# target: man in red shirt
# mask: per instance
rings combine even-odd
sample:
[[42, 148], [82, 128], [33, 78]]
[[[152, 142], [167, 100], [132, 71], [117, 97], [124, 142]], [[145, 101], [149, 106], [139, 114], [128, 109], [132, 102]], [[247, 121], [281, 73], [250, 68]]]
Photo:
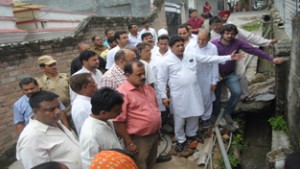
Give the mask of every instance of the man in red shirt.
[[201, 17], [197, 15], [197, 11], [196, 9], [192, 9], [190, 12], [190, 17], [187, 22], [191, 24], [192, 26], [192, 33], [197, 34], [202, 25], [204, 21], [205, 20]]
[[145, 69], [143, 63], [139, 61], [133, 61], [125, 64], [124, 70], [127, 80], [117, 90], [124, 95], [124, 102], [122, 106], [122, 112], [114, 121], [117, 133], [122, 137], [124, 141], [125, 149], [134, 155], [134, 159], [139, 169], [152, 169], [156, 160], [158, 144], [158, 133], [161, 127], [161, 114], [159, 110], [154, 89], [149, 85], [145, 83]]

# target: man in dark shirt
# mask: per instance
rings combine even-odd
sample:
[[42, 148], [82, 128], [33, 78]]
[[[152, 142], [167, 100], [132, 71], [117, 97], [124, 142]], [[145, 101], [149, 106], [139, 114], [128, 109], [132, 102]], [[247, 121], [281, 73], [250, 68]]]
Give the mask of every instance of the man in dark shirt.
[[[222, 80], [218, 82], [216, 94], [215, 109], [214, 111], [218, 113], [219, 109], [221, 88], [221, 84], [224, 83], [229, 90], [231, 94], [228, 102], [225, 108], [224, 113], [224, 117], [230, 128], [230, 129], [234, 130], [238, 128], [237, 123], [232, 120], [231, 115], [235, 108], [235, 107], [239, 100], [241, 95], [240, 80], [238, 76], [235, 72], [235, 61], [228, 61], [223, 64], [219, 64], [219, 73]], [[242, 50], [247, 53], [266, 59], [275, 64], [279, 64], [283, 62], [285, 58], [278, 57], [274, 58], [267, 53], [259, 49], [252, 46], [252, 45], [245, 41], [235, 38], [238, 33], [238, 30], [236, 26], [232, 24], [226, 24], [220, 33], [222, 38], [213, 40], [212, 43], [217, 47], [219, 55], [224, 55], [229, 54], [235, 51], [236, 52]]]
[[[79, 57], [76, 57], [76, 58], [72, 60], [71, 65], [70, 71], [71, 75], [72, 75], [82, 68], [82, 65], [80, 61]], [[79, 52], [80, 53], [85, 50], [90, 50], [90, 45], [86, 43], [80, 43], [79, 45], [78, 43], [77, 49]], [[98, 69], [103, 73], [107, 70], [105, 68], [106, 62], [103, 58], [99, 57], [99, 65]]]

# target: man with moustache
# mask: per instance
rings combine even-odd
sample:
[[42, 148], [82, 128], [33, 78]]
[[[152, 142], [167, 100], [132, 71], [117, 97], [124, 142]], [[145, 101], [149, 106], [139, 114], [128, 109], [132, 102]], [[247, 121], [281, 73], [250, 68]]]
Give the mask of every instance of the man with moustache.
[[124, 95], [124, 102], [122, 106], [122, 112], [114, 121], [115, 127], [118, 134], [124, 139], [125, 149], [134, 155], [134, 159], [139, 169], [152, 169], [156, 160], [157, 154], [159, 131], [161, 126], [161, 115], [158, 107], [154, 89], [149, 85], [145, 83], [145, 69], [143, 64], [139, 61], [133, 61], [126, 64], [124, 70], [125, 74], [127, 78], [127, 81], [117, 89], [120, 93]]
[[31, 77], [26, 77], [19, 82], [19, 85], [24, 95], [18, 100], [14, 103], [13, 108], [13, 113], [14, 115], [13, 120], [16, 127], [17, 133], [20, 134], [23, 130], [25, 126], [29, 123], [29, 118], [32, 113], [32, 110], [29, 104], [29, 100], [31, 96], [35, 93], [39, 91], [38, 83], [37, 83], [36, 79], [35, 79]]
[[65, 164], [68, 168], [73, 169], [80, 169], [82, 168], [80, 160], [80, 151], [78, 139], [75, 134], [66, 128], [60, 121], [61, 114], [64, 112], [60, 109], [59, 96], [53, 92], [45, 91], [39, 91], [32, 95], [29, 101], [31, 107], [33, 111], [34, 115], [30, 117], [29, 124], [25, 127], [20, 136], [17, 143], [16, 150], [16, 155], [18, 160], [22, 162], [24, 168], [28, 169], [45, 162], [52, 161], [59, 162]]
[[71, 130], [68, 120], [67, 116], [71, 117], [70, 116], [70, 112], [71, 108], [69, 94], [69, 76], [65, 73], [59, 73], [57, 69], [57, 61], [52, 58], [52, 56], [46, 55], [39, 57], [37, 61], [41, 70], [44, 74], [40, 77], [37, 80], [38, 83], [41, 90], [45, 90], [53, 92], [58, 95], [59, 95], [59, 99], [61, 103], [65, 106], [65, 109], [61, 116], [63, 124]]
[[[74, 74], [73, 75], [84, 73], [90, 73], [96, 84], [98, 89], [101, 87], [101, 81], [102, 75], [101, 71], [97, 69], [98, 67], [99, 61], [98, 57], [99, 58], [95, 52], [88, 50], [84, 50], [80, 55], [79, 57], [81, 62], [83, 66], [82, 69], [81, 69]], [[78, 93], [74, 92], [71, 88], [70, 91], [71, 104], [73, 104], [73, 102]]]
[[128, 35], [126, 31], [117, 31], [115, 34], [115, 39], [118, 45], [112, 49], [108, 51], [107, 55], [106, 56], [106, 61], [107, 61], [106, 65], [106, 69], [110, 69], [112, 66], [114, 62], [115, 64], [115, 54], [121, 49], [125, 48], [128, 44], [129, 40], [128, 42]]
[[239, 55], [233, 53], [222, 57], [216, 56], [208, 56], [185, 52], [184, 42], [184, 38], [178, 36], [174, 36], [170, 38], [169, 44], [171, 52], [168, 56], [164, 58], [158, 70], [158, 74], [157, 78], [158, 84], [158, 91], [161, 96], [163, 104], [168, 108], [170, 101], [167, 95], [167, 91], [166, 87], [168, 84], [170, 91], [170, 96], [173, 101], [171, 105], [173, 110], [174, 116], [174, 132], [177, 140], [177, 144], [174, 148], [177, 153], [182, 152], [185, 148], [187, 138], [190, 143], [192, 143], [196, 140], [197, 134], [199, 117], [203, 114], [204, 110], [202, 96], [200, 88], [198, 81], [197, 72], [197, 65], [200, 63], [222, 63], [228, 60], [235, 60], [240, 59]]

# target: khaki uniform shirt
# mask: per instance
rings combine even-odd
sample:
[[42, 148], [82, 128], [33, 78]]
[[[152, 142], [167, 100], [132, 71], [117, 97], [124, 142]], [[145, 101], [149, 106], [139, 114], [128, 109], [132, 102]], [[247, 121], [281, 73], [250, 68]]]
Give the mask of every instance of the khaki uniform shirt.
[[59, 99], [65, 107], [65, 111], [69, 116], [70, 112], [70, 106], [69, 87], [69, 77], [67, 74], [63, 73], [59, 73], [57, 78], [55, 79], [48, 78], [45, 74], [39, 78], [37, 79], [39, 86], [42, 90], [45, 90], [53, 92], [59, 95]]
[[99, 56], [101, 56], [101, 53], [107, 49], [109, 49], [105, 46], [100, 47], [102, 48], [97, 48], [94, 46], [92, 46], [91, 49], [93, 51]]

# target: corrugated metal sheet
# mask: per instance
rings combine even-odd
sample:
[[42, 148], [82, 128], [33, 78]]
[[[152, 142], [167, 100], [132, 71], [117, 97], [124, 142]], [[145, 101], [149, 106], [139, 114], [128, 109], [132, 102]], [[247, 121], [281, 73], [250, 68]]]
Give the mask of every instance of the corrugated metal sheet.
[[292, 22], [291, 22], [293, 17], [295, 16], [297, 8], [296, 4], [296, 0], [275, 0], [275, 5], [279, 12], [282, 19], [283, 19], [285, 30], [287, 34], [291, 39], [292, 37]]

